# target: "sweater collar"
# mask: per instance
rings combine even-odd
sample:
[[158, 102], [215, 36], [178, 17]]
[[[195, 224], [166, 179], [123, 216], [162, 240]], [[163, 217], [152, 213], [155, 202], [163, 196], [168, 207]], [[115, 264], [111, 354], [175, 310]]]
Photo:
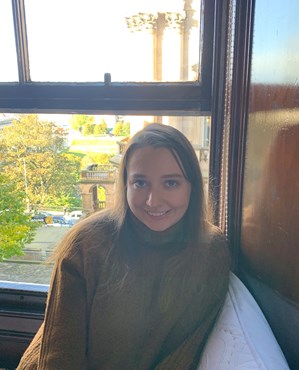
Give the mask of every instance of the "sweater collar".
[[131, 232], [133, 237], [143, 244], [144, 244], [150, 247], [162, 247], [175, 244], [178, 245], [184, 245], [187, 238], [184, 217], [179, 221], [168, 229], [164, 231], [154, 231], [149, 228], [133, 215], [130, 210], [127, 215], [128, 227]]

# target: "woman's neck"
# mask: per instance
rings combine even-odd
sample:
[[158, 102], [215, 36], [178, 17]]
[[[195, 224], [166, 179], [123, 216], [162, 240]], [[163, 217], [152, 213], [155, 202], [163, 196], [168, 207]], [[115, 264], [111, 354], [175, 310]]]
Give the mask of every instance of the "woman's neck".
[[184, 219], [182, 219], [174, 225], [167, 229], [163, 231], [154, 231], [149, 228], [133, 215], [130, 210], [127, 215], [127, 221], [126, 223], [129, 229], [139, 241], [151, 247], [159, 246], [160, 247], [166, 246], [169, 244], [178, 244], [185, 245], [186, 239], [187, 239], [185, 224]]

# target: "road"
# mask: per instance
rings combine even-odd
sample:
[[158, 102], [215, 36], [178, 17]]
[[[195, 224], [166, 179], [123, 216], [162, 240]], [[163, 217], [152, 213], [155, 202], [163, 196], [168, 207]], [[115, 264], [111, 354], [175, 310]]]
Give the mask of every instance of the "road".
[[36, 235], [34, 239], [30, 244], [26, 245], [26, 249], [35, 249], [48, 250], [52, 250], [62, 238], [70, 229], [71, 228], [65, 227], [40, 226], [37, 230]]
[[0, 280], [7, 281], [41, 284], [49, 284], [52, 271], [53, 265], [41, 260], [40, 256], [45, 256], [45, 252], [53, 250], [61, 238], [71, 229], [63, 227], [51, 227], [43, 226], [37, 229], [37, 232], [33, 242], [26, 246], [26, 249], [31, 251], [26, 253], [26, 256], [19, 260], [14, 259], [0, 263]]

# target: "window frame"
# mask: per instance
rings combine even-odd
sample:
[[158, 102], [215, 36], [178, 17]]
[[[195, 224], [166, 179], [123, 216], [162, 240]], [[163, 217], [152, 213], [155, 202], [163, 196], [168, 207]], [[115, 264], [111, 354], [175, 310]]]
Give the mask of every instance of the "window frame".
[[202, 0], [202, 8], [203, 30], [200, 48], [201, 82], [155, 83], [123, 83], [110, 81], [110, 75], [105, 73], [104, 82], [84, 83], [66, 83], [60, 82], [54, 83], [32, 82], [30, 78], [30, 70], [26, 28], [26, 21], [24, 0], [12, 0], [12, 5], [18, 66], [19, 82], [0, 83], [0, 111], [5, 112], [18, 113], [27, 112], [42, 113], [46, 112], [83, 113], [87, 111], [91, 114], [101, 113], [108, 114], [112, 111], [116, 114], [139, 114], [150, 111], [154, 114], [165, 115], [203, 115], [211, 111], [214, 26], [214, 16], [216, 0]]

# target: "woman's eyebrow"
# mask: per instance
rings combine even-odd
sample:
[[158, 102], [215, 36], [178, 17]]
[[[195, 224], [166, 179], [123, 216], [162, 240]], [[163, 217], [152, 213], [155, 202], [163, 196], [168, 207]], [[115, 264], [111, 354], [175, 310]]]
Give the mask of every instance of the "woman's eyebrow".
[[163, 178], [184, 178], [183, 174], [175, 173], [171, 174], [166, 174], [161, 177]]
[[143, 174], [137, 173], [132, 173], [134, 174], [129, 174], [129, 177], [134, 179], [135, 178], [145, 178], [147, 177]]

